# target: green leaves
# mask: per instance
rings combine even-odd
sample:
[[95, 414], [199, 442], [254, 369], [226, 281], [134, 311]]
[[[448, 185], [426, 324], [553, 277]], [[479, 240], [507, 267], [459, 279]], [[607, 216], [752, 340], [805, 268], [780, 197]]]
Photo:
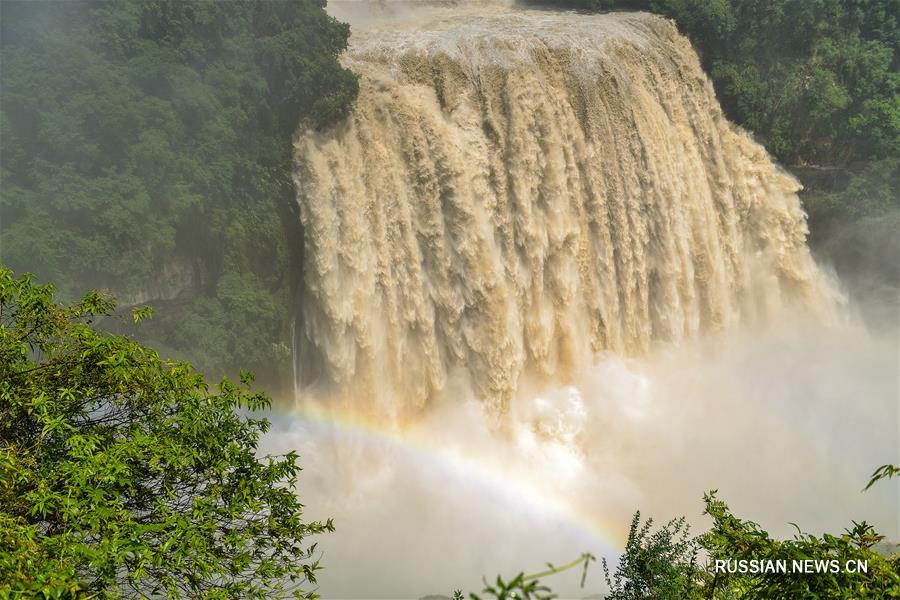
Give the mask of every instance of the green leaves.
[[[504, 581], [499, 575], [493, 583], [484, 582], [485, 586], [481, 593], [497, 600], [551, 600], [556, 597], [551, 591], [549, 587], [542, 585], [538, 580], [528, 580], [524, 573], [520, 573], [508, 581]], [[470, 600], [481, 600], [481, 597], [470, 593]]]
[[[791, 567], [794, 561], [837, 561], [838, 570], [812, 574], [790, 572], [776, 576], [742, 573], [718, 573], [715, 579], [715, 597], [732, 597], [753, 599], [828, 598], [877, 598], [900, 597], [900, 557], [886, 558], [870, 549], [882, 539], [867, 523], [853, 523], [854, 527], [839, 536], [825, 534], [820, 538], [799, 531], [791, 540], [774, 540], [755, 523], [742, 520], [732, 515], [725, 504], [712, 492], [705, 496], [707, 514], [714, 518], [713, 528], [700, 538], [702, 547], [707, 553], [711, 564], [718, 560], [785, 560]], [[866, 561], [868, 573], [855, 573], [844, 568], [848, 561]]]
[[[257, 457], [259, 435], [267, 426], [266, 421], [238, 415], [238, 410], [266, 408], [269, 399], [250, 390], [252, 376], [245, 373], [237, 385], [224, 379], [213, 391], [187, 364], [162, 361], [156, 353], [128, 339], [99, 333], [92, 328], [92, 318], [114, 306], [113, 300], [95, 293], [70, 306], [54, 305], [50, 286], [38, 286], [3, 267], [0, 271], [0, 355], [7, 357], [0, 365], [0, 591], [0, 595], [41, 593], [49, 597], [75, 593], [134, 596], [263, 597], [291, 592], [300, 597], [312, 597], [303, 589], [314, 584], [318, 564], [306, 537], [333, 530], [333, 523], [304, 522], [295, 490], [299, 470], [296, 453], [281, 457]], [[143, 307], [134, 314], [150, 314]]]
[[872, 475], [867, 485], [865, 486], [864, 491], [872, 487], [874, 484], [883, 479], [889, 479], [895, 476], [900, 476], [900, 467], [890, 464], [886, 464], [878, 468]]
[[678, 600], [696, 596], [701, 587], [701, 579], [696, 565], [699, 546], [697, 539], [691, 537], [685, 518], [674, 519], [652, 534], [653, 518], [642, 524], [639, 510], [633, 517], [626, 543], [625, 553], [621, 558], [615, 572], [611, 577], [607, 561], [603, 559], [602, 564], [607, 585], [610, 589], [610, 600], [625, 600], [649, 598], [664, 600]]
[[[735, 517], [714, 490], [704, 495], [705, 513], [713, 519], [712, 528], [696, 538], [689, 537], [684, 518], [674, 520], [651, 534], [652, 518], [641, 525], [640, 512], [636, 513], [632, 522], [624, 553], [612, 578], [605, 560], [603, 565], [611, 600], [667, 599], [678, 600], [720, 599], [724, 600], [823, 599], [900, 598], [900, 555], [886, 557], [873, 550], [883, 539], [870, 524], [853, 522], [853, 526], [840, 536], [825, 534], [820, 537], [804, 533], [797, 527], [797, 534], [790, 540], [773, 539], [755, 523]], [[774, 574], [751, 570], [754, 563], [784, 563], [784, 571]], [[795, 563], [802, 565], [809, 560], [813, 573], [795, 570]], [[705, 556], [705, 565], [697, 561], [700, 550]], [[717, 568], [717, 564], [736, 566], [723, 569]], [[863, 564], [869, 569], [860, 571], [856, 566]], [[743, 562], [746, 566], [742, 570], [737, 565]], [[828, 567], [816, 571], [816, 565]]]
[[[557, 566], [548, 563], [545, 571], [528, 575], [522, 572], [507, 581], [498, 575], [493, 583], [484, 580], [484, 588], [481, 593], [487, 598], [493, 598], [497, 600], [551, 600], [557, 597], [548, 586], [541, 584], [540, 579], [560, 573], [579, 566], [583, 566], [581, 585], [583, 589], [589, 563], [597, 559], [590, 553], [583, 553], [576, 559], [563, 565]], [[463, 600], [464, 596], [461, 590], [454, 590], [453, 595], [453, 600]], [[481, 600], [482, 596], [470, 592], [469, 600]]]
[[132, 314], [135, 325], [141, 323], [145, 319], [149, 319], [153, 317], [154, 311], [152, 307], [146, 306], [141, 306], [137, 307], [132, 307]]
[[672, 17], [696, 45], [716, 87], [717, 95], [731, 118], [760, 135], [769, 151], [788, 164], [815, 164], [844, 165], [857, 161], [897, 156], [900, 142], [900, 78], [897, 73], [897, 25], [895, 0], [874, 0], [859, 7], [842, 0], [797, 1], [793, 0], [736, 2], [732, 0], [701, 2], [690, 0], [655, 0], [650, 4], [654, 10]]

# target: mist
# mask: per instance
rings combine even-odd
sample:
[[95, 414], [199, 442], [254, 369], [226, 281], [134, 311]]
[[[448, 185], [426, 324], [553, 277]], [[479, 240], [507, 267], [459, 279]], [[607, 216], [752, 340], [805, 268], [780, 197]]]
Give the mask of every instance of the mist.
[[[632, 512], [638, 510], [660, 522], [685, 514], [698, 534], [710, 524], [702, 515], [702, 493], [715, 488], [738, 516], [755, 520], [773, 536], [791, 536], [794, 523], [810, 533], [840, 533], [853, 520], [867, 520], [891, 540], [898, 540], [898, 486], [883, 485], [861, 492], [872, 469], [898, 456], [898, 343], [894, 330], [878, 336], [854, 320], [826, 330], [798, 316], [767, 327], [657, 348], [644, 358], [603, 357], [569, 385], [518, 394], [507, 430], [491, 429], [478, 402], [458, 397], [424, 413], [419, 421], [384, 434], [344, 424], [286, 414], [277, 415], [264, 449], [275, 453], [297, 448], [305, 468], [298, 491], [312, 517], [335, 517], [337, 532], [318, 540], [326, 569], [320, 579], [322, 595], [331, 598], [409, 598], [479, 589], [482, 576], [540, 571], [546, 562], [561, 564], [587, 551], [614, 561], [622, 548]], [[551, 584], [563, 597], [580, 598], [604, 590], [601, 568], [592, 566], [585, 591], [578, 588], [579, 572], [557, 576]]]

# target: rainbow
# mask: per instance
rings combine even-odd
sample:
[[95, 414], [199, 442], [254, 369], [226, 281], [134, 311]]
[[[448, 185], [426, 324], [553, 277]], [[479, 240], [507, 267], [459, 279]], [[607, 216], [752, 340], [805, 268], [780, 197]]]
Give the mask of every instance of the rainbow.
[[624, 545], [627, 534], [627, 519], [616, 518], [614, 523], [604, 521], [599, 511], [572, 502], [563, 490], [554, 490], [507, 468], [501, 461], [491, 459], [461, 444], [450, 445], [434, 443], [415, 427], [405, 427], [367, 416], [356, 411], [330, 407], [326, 409], [311, 402], [301, 408], [279, 411], [309, 428], [312, 433], [336, 433], [349, 434], [366, 444], [390, 447], [425, 461], [432, 467], [464, 478], [489, 494], [507, 498], [535, 513], [565, 524], [578, 534], [590, 548], [573, 548], [573, 552], [588, 551], [599, 556], [617, 556]]

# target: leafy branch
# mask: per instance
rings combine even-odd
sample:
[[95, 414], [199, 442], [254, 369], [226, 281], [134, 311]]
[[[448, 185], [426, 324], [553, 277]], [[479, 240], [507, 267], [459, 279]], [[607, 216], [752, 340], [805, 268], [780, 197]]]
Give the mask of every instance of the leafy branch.
[[900, 467], [890, 464], [885, 464], [874, 471], [870, 480], [863, 490], [866, 491], [879, 481], [885, 479], [890, 479], [896, 476], [900, 475]]
[[[585, 552], [572, 561], [559, 566], [547, 563], [547, 570], [528, 575], [521, 572], [507, 582], [498, 575], [493, 585], [484, 580], [485, 589], [481, 590], [483, 594], [488, 594], [487, 598], [494, 598], [498, 600], [550, 600], [556, 597], [547, 586], [541, 584], [539, 579], [564, 572], [583, 564], [582, 575], [580, 585], [583, 589], [589, 563], [596, 560], [595, 555]], [[464, 596], [461, 590], [455, 590], [452, 596], [453, 600], [463, 600]], [[482, 597], [470, 592], [469, 600], [481, 600]]]

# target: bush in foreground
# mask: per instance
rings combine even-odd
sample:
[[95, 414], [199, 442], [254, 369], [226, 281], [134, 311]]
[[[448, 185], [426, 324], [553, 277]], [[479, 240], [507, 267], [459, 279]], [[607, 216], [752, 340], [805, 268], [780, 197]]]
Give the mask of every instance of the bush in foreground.
[[[606, 600], [817, 600], [822, 598], [850, 600], [900, 598], [900, 555], [884, 556], [873, 549], [884, 539], [867, 523], [856, 523], [842, 535], [825, 534], [820, 537], [800, 532], [790, 540], [773, 539], [755, 523], [735, 517], [714, 491], [705, 495], [705, 514], [713, 518], [712, 528], [698, 537], [691, 537], [684, 518], [675, 519], [654, 531], [652, 518], [642, 523], [639, 511], [633, 518], [624, 552], [613, 575], [604, 559], [603, 566], [608, 592]], [[507, 582], [498, 577], [495, 584], [485, 586], [483, 598], [500, 600], [547, 600], [558, 597], [537, 579], [583, 564], [586, 571], [591, 555], [586, 554], [568, 565], [531, 576], [520, 574]], [[745, 572], [729, 572], [738, 568], [716, 570], [716, 560], [724, 561], [787, 561], [787, 573], [752, 573], [750, 562]], [[794, 573], [791, 565], [795, 561], [813, 560], [820, 563], [820, 572]], [[885, 465], [873, 474], [872, 484], [900, 472], [893, 465]], [[847, 562], [867, 564], [867, 572], [859, 573], [845, 569]], [[453, 600], [463, 600], [463, 594], [457, 591]], [[478, 596], [470, 593], [469, 600], [483, 600]]]
[[[125, 337], [107, 335], [95, 329], [93, 319], [111, 312], [115, 302], [94, 292], [70, 306], [54, 304], [52, 285], [36, 286], [28, 276], [19, 278], [0, 264], [0, 595], [57, 597], [75, 594], [136, 596], [259, 597], [291, 591], [299, 598], [315, 596], [301, 588], [315, 583], [314, 545], [306, 544], [307, 536], [333, 529], [331, 522], [305, 522], [294, 489], [299, 468], [294, 455], [257, 458], [257, 443], [268, 421], [239, 415], [239, 411], [267, 408], [269, 399], [248, 389], [252, 378], [245, 374], [238, 385], [224, 380], [213, 390], [189, 365], [161, 360], [157, 353]], [[135, 322], [149, 315], [147, 309], [134, 311]]]

